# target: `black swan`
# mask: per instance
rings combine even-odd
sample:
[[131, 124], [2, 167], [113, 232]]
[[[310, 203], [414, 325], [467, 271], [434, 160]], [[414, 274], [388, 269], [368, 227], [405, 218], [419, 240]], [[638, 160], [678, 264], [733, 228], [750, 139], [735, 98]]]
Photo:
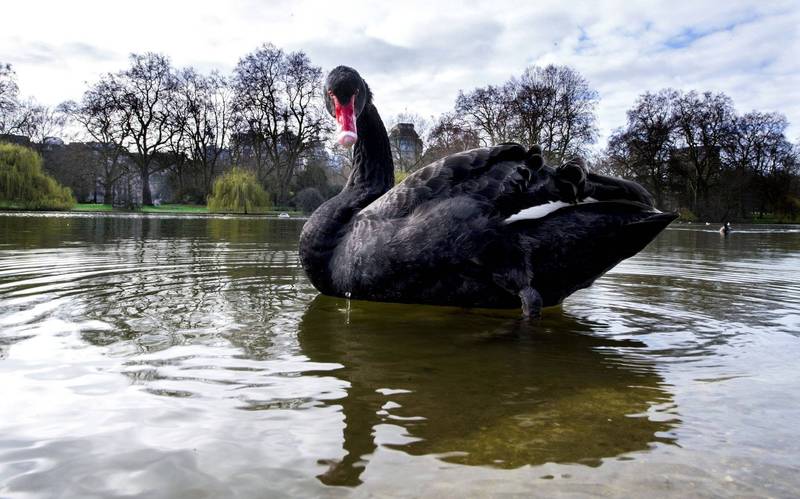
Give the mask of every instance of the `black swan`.
[[677, 216], [655, 210], [653, 198], [642, 186], [630, 181], [589, 173], [581, 160], [573, 160], [555, 168], [545, 165], [540, 147], [527, 148], [511, 143], [454, 154], [418, 170], [395, 187], [390, 141], [366, 83], [354, 69], [340, 65], [327, 75], [323, 94], [327, 110], [337, 119], [339, 144], [354, 147], [354, 169], [340, 194], [320, 206], [307, 221], [300, 236], [300, 260], [313, 285], [323, 294], [356, 299], [469, 307], [522, 308], [524, 316], [538, 316], [541, 308], [558, 304], [568, 295], [589, 285], [622, 260], [638, 253]]

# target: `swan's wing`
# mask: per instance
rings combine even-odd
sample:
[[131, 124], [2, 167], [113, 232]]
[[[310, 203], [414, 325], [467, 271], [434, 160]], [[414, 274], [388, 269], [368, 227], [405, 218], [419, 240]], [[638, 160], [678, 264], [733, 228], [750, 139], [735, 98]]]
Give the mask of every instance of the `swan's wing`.
[[475, 149], [452, 155], [435, 162], [417, 171], [361, 211], [358, 218], [381, 219], [394, 219], [407, 217], [419, 209], [444, 202], [450, 199], [463, 197], [482, 207], [484, 211], [503, 213], [514, 208], [514, 200], [525, 191], [535, 171], [544, 164], [540, 148], [527, 150], [518, 144], [503, 144], [493, 147]]
[[472, 150], [450, 156], [417, 171], [357, 214], [337, 249], [331, 265], [334, 280], [357, 295], [360, 289], [383, 289], [397, 291], [405, 286], [437, 286], [447, 282], [457, 287], [461, 285], [458, 277], [476, 266], [473, 261], [504, 227], [502, 220], [519, 209], [508, 208], [512, 201], [525, 198], [536, 168], [544, 168], [540, 148], [529, 151], [516, 144], [506, 144], [490, 148]]
[[575, 165], [553, 168], [544, 166], [540, 148], [525, 149], [515, 144], [505, 144], [493, 148], [477, 149], [450, 156], [418, 171], [368, 206], [355, 217], [331, 264], [334, 280], [357, 296], [369, 296], [379, 289], [389, 301], [405, 301], [410, 296], [417, 300], [428, 292], [432, 300], [441, 300], [442, 296], [466, 296], [478, 303], [489, 303], [475, 298], [484, 294], [516, 300], [516, 293], [529, 284], [531, 278], [526, 249], [520, 246], [517, 233], [508, 238], [508, 218], [524, 209], [554, 200], [569, 200], [580, 192], [577, 186], [585, 184], [585, 170]]

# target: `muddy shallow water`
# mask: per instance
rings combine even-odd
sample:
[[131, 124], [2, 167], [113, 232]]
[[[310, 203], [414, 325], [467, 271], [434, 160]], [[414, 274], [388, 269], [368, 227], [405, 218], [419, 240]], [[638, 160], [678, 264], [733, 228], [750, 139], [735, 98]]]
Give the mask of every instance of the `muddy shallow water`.
[[370, 303], [319, 297], [299, 269], [296, 248], [302, 221], [198, 216], [15, 214], [0, 214], [0, 497], [91, 497], [454, 496], [508, 493], [523, 495], [798, 496], [800, 482], [800, 226], [740, 226], [726, 239], [710, 225], [674, 225], [642, 252], [534, 323], [520, 321], [516, 312]]

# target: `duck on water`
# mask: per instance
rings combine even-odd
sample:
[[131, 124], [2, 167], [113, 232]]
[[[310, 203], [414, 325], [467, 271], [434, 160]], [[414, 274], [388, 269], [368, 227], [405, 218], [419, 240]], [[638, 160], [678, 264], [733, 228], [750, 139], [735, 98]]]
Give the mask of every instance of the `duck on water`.
[[556, 305], [576, 290], [587, 287], [622, 260], [636, 254], [677, 217], [672, 213], [663, 213], [655, 208], [653, 198], [644, 188], [633, 182], [587, 172], [582, 160], [571, 160], [555, 168], [545, 165], [541, 148], [510, 143], [453, 154], [418, 170], [394, 187], [393, 163], [388, 135], [372, 99], [370, 88], [355, 70], [341, 65], [330, 72], [324, 83], [323, 96], [327, 110], [336, 118], [339, 144], [354, 148], [354, 168], [342, 192], [319, 207], [304, 225], [300, 240], [300, 260], [313, 285], [323, 294], [365, 300], [474, 307], [521, 308], [524, 316], [538, 316], [542, 307]]

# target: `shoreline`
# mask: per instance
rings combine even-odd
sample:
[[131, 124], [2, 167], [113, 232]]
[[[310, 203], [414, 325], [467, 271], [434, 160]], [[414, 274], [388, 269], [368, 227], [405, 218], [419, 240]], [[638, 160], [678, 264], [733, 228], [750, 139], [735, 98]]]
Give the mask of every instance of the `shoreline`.
[[[130, 210], [110, 207], [110, 205], [77, 204], [71, 210], [59, 210], [20, 208], [7, 206], [0, 206], [0, 214], [9, 213], [95, 214], [144, 215], [208, 216], [240, 216], [244, 217], [285, 218], [279, 216], [283, 213], [288, 214], [290, 219], [307, 219], [309, 215], [302, 212], [291, 210], [271, 210], [263, 213], [209, 212], [205, 206], [197, 205], [167, 204], [167, 205], [143, 207], [138, 210]], [[766, 225], [800, 225], [800, 220], [791, 221], [779, 220], [772, 218], [763, 218], [738, 221], [731, 220], [731, 224]], [[706, 221], [684, 221], [679, 219], [673, 225], [694, 226], [706, 226]], [[707, 221], [710, 225], [722, 225], [723, 221]]]
[[289, 210], [271, 210], [261, 213], [215, 212], [211, 212], [203, 205], [181, 205], [173, 204], [157, 206], [149, 206], [134, 210], [115, 208], [109, 205], [77, 204], [71, 209], [67, 210], [45, 209], [36, 209], [7, 206], [0, 206], [0, 213], [38, 213], [69, 214], [110, 214], [151, 215], [155, 214], [178, 215], [237, 216], [279, 218], [282, 213], [288, 214], [289, 218], [296, 219], [308, 218], [305, 214], [299, 211]]
[[277, 220], [289, 222], [304, 221], [308, 220], [308, 216], [302, 215], [295, 215], [288, 218], [270, 214], [210, 213], [146, 212], [122, 211], [58, 211], [36, 210], [0, 210], [0, 219], [8, 217], [65, 219], [72, 218], [143, 218], [164, 219], [168, 218], [177, 219], [224, 219]]

